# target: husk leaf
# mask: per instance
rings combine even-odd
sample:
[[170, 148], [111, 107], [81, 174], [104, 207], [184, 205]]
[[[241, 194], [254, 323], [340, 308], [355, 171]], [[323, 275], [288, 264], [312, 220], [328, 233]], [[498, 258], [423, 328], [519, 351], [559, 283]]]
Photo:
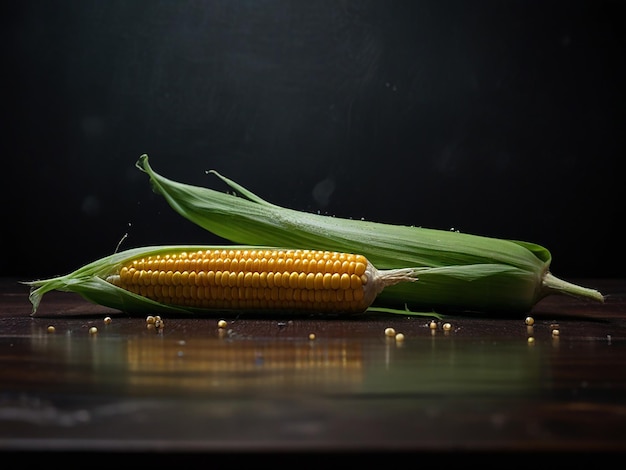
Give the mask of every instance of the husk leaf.
[[604, 298], [600, 292], [559, 279], [550, 273], [551, 253], [540, 245], [523, 241], [501, 239], [449, 231], [333, 217], [290, 209], [270, 203], [238, 184], [214, 171], [209, 171], [234, 190], [235, 195], [171, 180], [154, 172], [145, 153], [138, 160], [136, 166], [148, 175], [154, 192], [162, 195], [173, 209], [185, 218], [209, 231], [234, 243], [280, 246], [289, 248], [334, 250], [361, 253], [380, 269], [423, 267], [418, 282], [391, 286], [379, 295], [375, 304], [384, 308], [399, 308], [406, 305], [413, 309], [514, 313], [528, 311], [546, 295], [561, 294], [602, 302]]

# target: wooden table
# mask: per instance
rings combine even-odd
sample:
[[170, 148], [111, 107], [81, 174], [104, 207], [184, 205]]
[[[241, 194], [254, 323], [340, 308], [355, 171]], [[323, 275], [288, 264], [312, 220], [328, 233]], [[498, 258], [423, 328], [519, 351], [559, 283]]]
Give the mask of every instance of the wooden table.
[[[575, 280], [608, 295], [604, 305], [564, 297], [545, 298], [528, 314], [536, 320], [532, 328], [525, 324], [525, 315], [501, 318], [470, 315], [445, 317], [430, 328], [431, 318], [368, 314], [348, 318], [315, 316], [226, 316], [227, 327], [218, 329], [217, 317], [163, 319], [163, 328], [154, 328], [146, 320], [88, 303], [75, 294], [53, 292], [45, 295], [36, 317], [32, 317], [27, 287], [7, 278], [0, 280], [0, 369], [2, 388], [0, 396], [0, 451], [26, 457], [41, 454], [79, 456], [86, 465], [92, 456], [151, 455], [162, 459], [203, 454], [238, 456], [257, 453], [264, 455], [312, 453], [415, 452], [430, 454], [498, 455], [547, 453], [576, 454], [578, 463], [583, 456], [623, 452], [626, 448], [626, 282], [622, 280]], [[386, 327], [404, 335], [404, 341], [385, 335]]]

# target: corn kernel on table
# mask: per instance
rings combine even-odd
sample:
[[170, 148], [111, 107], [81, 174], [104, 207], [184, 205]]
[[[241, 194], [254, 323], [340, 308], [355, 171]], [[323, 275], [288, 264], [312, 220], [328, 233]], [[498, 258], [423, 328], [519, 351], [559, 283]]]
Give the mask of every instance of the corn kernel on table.
[[27, 288], [14, 279], [1, 279], [0, 332], [0, 451], [23, 458], [38, 456], [118, 457], [129, 454], [165, 458], [204, 455], [260, 455], [409, 452], [471, 456], [496, 455], [554, 453], [596, 457], [626, 451], [626, 283], [622, 280], [580, 280], [581, 284], [598, 289], [607, 296], [604, 305], [565, 297], [544, 298], [528, 315], [506, 317], [452, 314], [441, 319], [375, 314], [348, 316], [234, 315], [193, 317], [161, 316], [155, 322], [89, 303], [75, 294], [51, 292], [32, 317]]

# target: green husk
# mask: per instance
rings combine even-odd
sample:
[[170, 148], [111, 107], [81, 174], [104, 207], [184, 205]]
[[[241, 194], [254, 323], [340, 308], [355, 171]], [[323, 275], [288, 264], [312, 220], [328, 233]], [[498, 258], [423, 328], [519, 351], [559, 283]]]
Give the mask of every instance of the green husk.
[[148, 156], [143, 154], [135, 165], [148, 175], [154, 191], [162, 195], [173, 209], [188, 220], [229, 241], [249, 245], [266, 245], [305, 249], [321, 249], [361, 253], [380, 269], [420, 267], [419, 282], [401, 284], [387, 288], [378, 297], [374, 305], [383, 308], [440, 311], [514, 313], [529, 311], [539, 301], [550, 294], [568, 295], [581, 299], [603, 302], [604, 298], [600, 292], [559, 279], [550, 272], [551, 253], [542, 246], [522, 241], [500, 239], [449, 231], [341, 218], [293, 210], [270, 203], [215, 171], [209, 171], [230, 187], [237, 195], [173, 181], [158, 174], [149, 165]]
[[[121, 266], [133, 259], [154, 255], [160, 255], [212, 249], [234, 249], [249, 250], [262, 248], [267, 249], [272, 249], [277, 247], [262, 246], [232, 245], [193, 245], [189, 246], [177, 245], [165, 245], [134, 248], [112, 254], [87, 264], [68, 274], [48, 279], [22, 282], [31, 288], [29, 298], [32, 305], [32, 314], [36, 313], [43, 296], [53, 290], [76, 293], [92, 303], [116, 309], [133, 314], [145, 313], [156, 314], [206, 314], [212, 312], [225, 310], [176, 306], [157, 302], [125, 290], [107, 281], [107, 277], [118, 273]], [[383, 312], [422, 316], [441, 317], [433, 312], [414, 312], [407, 309], [400, 310], [390, 308]], [[383, 311], [373, 307], [371, 311]]]

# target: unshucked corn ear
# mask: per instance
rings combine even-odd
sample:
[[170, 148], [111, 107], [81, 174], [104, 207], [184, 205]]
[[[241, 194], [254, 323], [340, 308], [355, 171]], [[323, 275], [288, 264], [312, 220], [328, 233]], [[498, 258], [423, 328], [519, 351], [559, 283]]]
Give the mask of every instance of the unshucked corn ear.
[[211, 310], [280, 311], [334, 313], [360, 313], [366, 311], [378, 294], [385, 288], [399, 283], [417, 281], [418, 269], [407, 268], [379, 271], [363, 256], [358, 254], [310, 250], [286, 250], [275, 248], [240, 246], [164, 246], [129, 249], [98, 260], [67, 275], [47, 280], [26, 282], [31, 286], [30, 299], [35, 313], [44, 294], [51, 290], [74, 292], [95, 303], [131, 313], [146, 312], [174, 312], [197, 313]]
[[396, 225], [326, 216], [281, 207], [266, 201], [229, 179], [214, 171], [210, 172], [230, 187], [237, 195], [173, 181], [158, 174], [149, 165], [148, 156], [143, 154], [135, 165], [148, 175], [154, 191], [162, 195], [173, 209], [186, 218], [209, 231], [234, 243], [343, 251], [364, 254], [378, 269], [395, 269], [420, 266], [419, 282], [398, 284], [385, 289], [376, 299], [375, 305], [440, 310], [491, 312], [506, 314], [527, 311], [547, 295], [562, 294], [601, 302], [605, 299], [599, 291], [559, 279], [550, 272], [551, 254], [546, 248], [536, 244], [420, 227]]

